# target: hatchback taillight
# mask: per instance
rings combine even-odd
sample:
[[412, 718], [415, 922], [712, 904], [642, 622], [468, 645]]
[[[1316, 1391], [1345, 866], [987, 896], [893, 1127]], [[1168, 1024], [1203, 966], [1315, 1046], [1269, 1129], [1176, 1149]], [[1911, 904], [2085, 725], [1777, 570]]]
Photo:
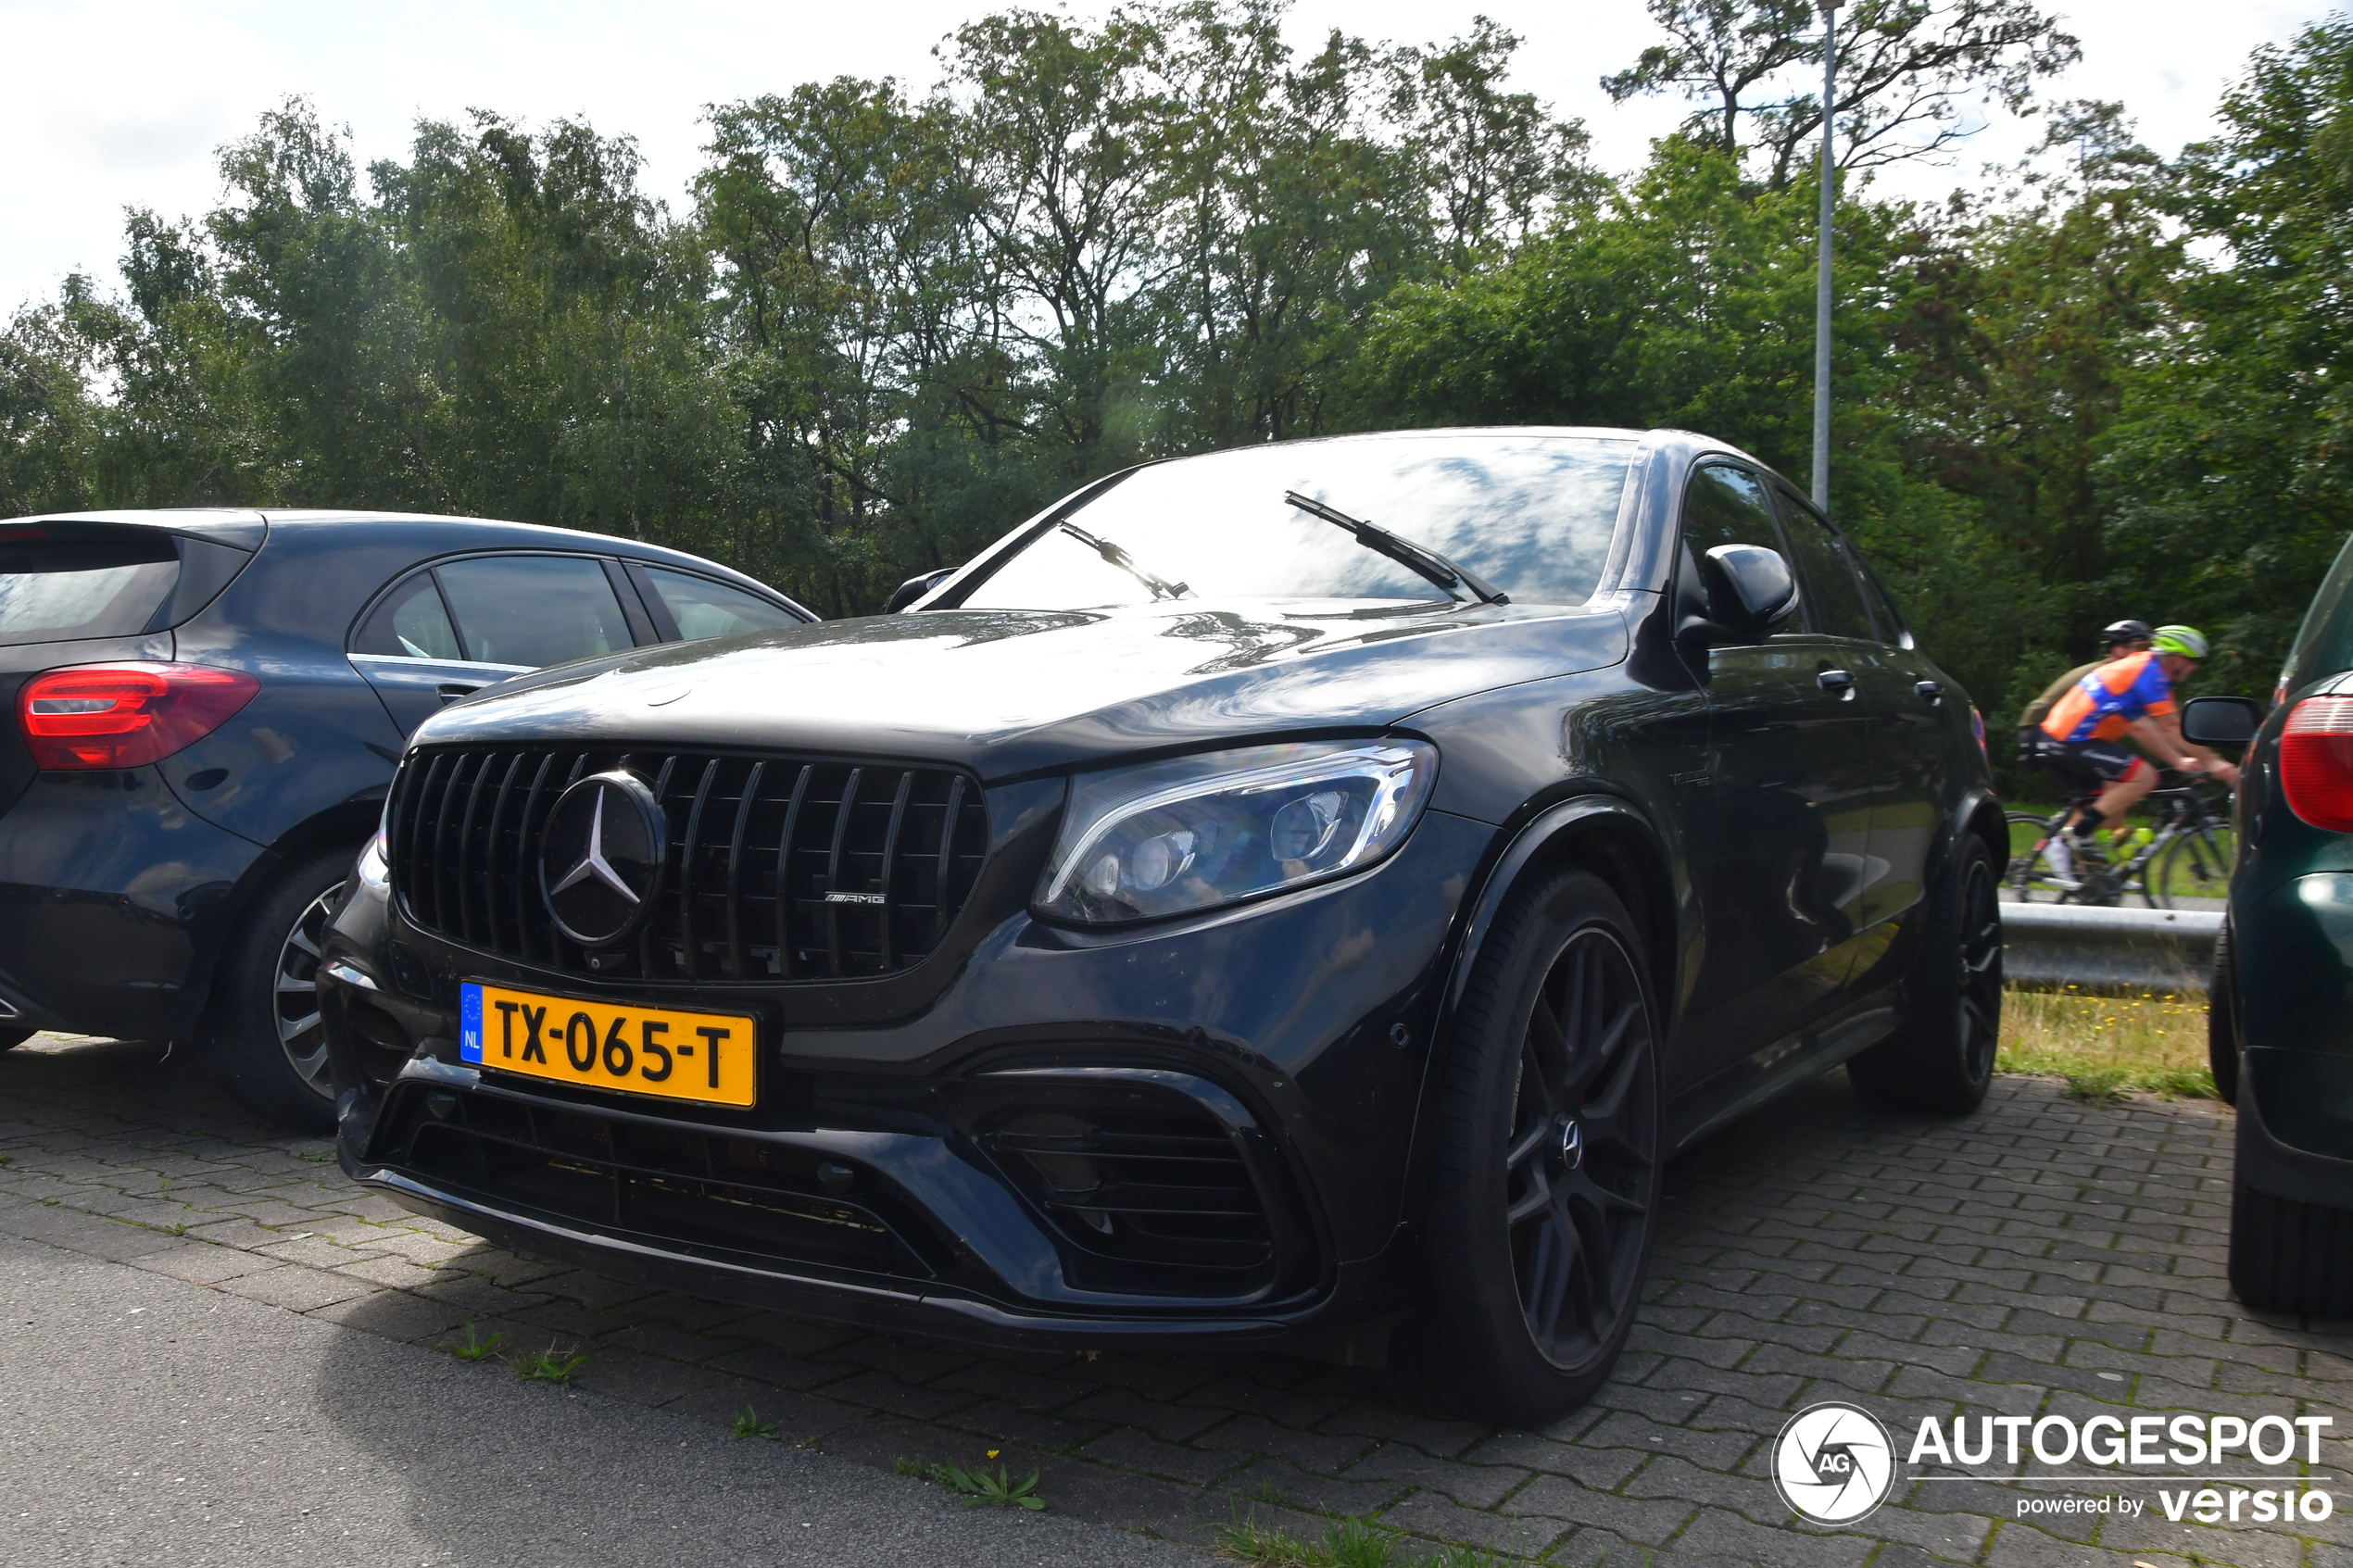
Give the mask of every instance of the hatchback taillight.
[[2326, 696], [2305, 698], [2291, 710], [2282, 733], [2279, 763], [2282, 789], [2296, 816], [2316, 827], [2334, 832], [2353, 832], [2353, 696]]
[[175, 753], [212, 732], [246, 704], [259, 689], [259, 681], [245, 672], [203, 666], [169, 663], [127, 663], [54, 670], [31, 678], [19, 692], [19, 720], [37, 766], [45, 770], [121, 769], [143, 766]]

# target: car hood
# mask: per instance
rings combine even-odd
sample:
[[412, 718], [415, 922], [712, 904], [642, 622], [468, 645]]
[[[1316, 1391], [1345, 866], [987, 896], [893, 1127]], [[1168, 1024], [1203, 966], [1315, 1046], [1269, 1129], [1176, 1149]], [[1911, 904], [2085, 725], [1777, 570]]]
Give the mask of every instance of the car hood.
[[1278, 734], [1387, 727], [1430, 705], [1510, 684], [1607, 666], [1627, 656], [1627, 620], [1619, 607], [1464, 607], [1444, 611], [1385, 602], [1188, 601], [1099, 611], [941, 611], [856, 619], [637, 651], [525, 675], [439, 712], [416, 733], [415, 743], [622, 743], [681, 747], [770, 747], [942, 762], [968, 767], [991, 783], [1118, 754]]

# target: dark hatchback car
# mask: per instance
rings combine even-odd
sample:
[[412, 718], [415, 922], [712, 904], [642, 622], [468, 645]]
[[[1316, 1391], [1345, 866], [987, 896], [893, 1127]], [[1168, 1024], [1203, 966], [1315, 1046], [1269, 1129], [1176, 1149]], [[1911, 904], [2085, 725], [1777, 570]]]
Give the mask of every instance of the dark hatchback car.
[[799, 624], [814, 618], [756, 581], [679, 553], [560, 529], [448, 518], [344, 513], [191, 510], [93, 513], [0, 521], [0, 1049], [43, 1028], [145, 1039], [201, 1039], [246, 1102], [272, 1119], [325, 1129], [333, 1110], [312, 974], [330, 904], [373, 826], [407, 733], [449, 700], [549, 663], [718, 633]]
[[2219, 1089], [2239, 1109], [2229, 1270], [2232, 1286], [2248, 1305], [2330, 1317], [2353, 1317], [2353, 542], [2348, 544], [2320, 588], [2292, 647], [2270, 711], [2244, 697], [2196, 697], [2183, 707], [2184, 734], [2202, 744], [2246, 746], [2236, 808], [2239, 851], [2208, 1002], [2213, 1070]]
[[1859, 558], [1788, 484], [1739, 453], [1689, 433], [1516, 429], [1368, 436], [1270, 445], [1146, 466], [1087, 486], [932, 586], [910, 612], [620, 657], [524, 679], [435, 715], [415, 735], [322, 970], [346, 1170], [418, 1210], [513, 1246], [645, 1281], [824, 1316], [1018, 1344], [1295, 1344], [1340, 1357], [1399, 1360], [1445, 1402], [1510, 1421], [1544, 1421], [1591, 1394], [1625, 1342], [1659, 1211], [1661, 1163], [1676, 1149], [1841, 1060], [1876, 1101], [1952, 1113], [1984, 1095], [2001, 997], [1994, 874], [2004, 834], [1969, 702], [1920, 651]]

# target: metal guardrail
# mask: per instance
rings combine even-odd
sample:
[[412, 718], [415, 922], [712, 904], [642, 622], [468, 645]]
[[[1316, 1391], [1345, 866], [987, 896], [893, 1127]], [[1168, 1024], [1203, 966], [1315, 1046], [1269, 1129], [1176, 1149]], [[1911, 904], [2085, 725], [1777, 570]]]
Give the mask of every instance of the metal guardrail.
[[2207, 987], [2223, 914], [2207, 910], [2167, 910], [2003, 902], [2005, 980], [2032, 988], [2141, 989], [2203, 992]]

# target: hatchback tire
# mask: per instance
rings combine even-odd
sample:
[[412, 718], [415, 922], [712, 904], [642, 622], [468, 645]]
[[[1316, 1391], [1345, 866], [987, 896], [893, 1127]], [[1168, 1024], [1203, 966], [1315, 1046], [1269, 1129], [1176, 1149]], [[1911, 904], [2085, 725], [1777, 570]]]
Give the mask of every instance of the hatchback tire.
[[2238, 1096], [2239, 1067], [2235, 1023], [2235, 975], [2229, 925], [2226, 921], [2217, 935], [2214, 965], [2208, 991], [2208, 1046], [2210, 1071], [2219, 1098], [2225, 1104], [2235, 1106]]
[[312, 852], [286, 871], [254, 901], [224, 957], [216, 989], [216, 1008], [208, 1047], [212, 1060], [242, 1104], [268, 1122], [301, 1131], [322, 1133], [333, 1130], [333, 1091], [328, 1072], [324, 1031], [318, 1014], [316, 981], [321, 937], [334, 910], [357, 852], [350, 847]]
[[2353, 1211], [2280, 1198], [2251, 1187], [2242, 1180], [2234, 1184], [2228, 1265], [2229, 1281], [2243, 1305], [2316, 1317], [2353, 1318]]
[[1424, 1402], [1482, 1420], [1532, 1427], [1556, 1421], [1591, 1399], [1609, 1374], [1631, 1328], [1658, 1220], [1661, 1140], [1656, 1010], [1640, 935], [1621, 898], [1595, 875], [1561, 870], [1513, 894], [1496, 921], [1474, 967], [1440, 1070], [1428, 1177], [1421, 1317], [1400, 1338], [1400, 1361]]
[[1849, 1078], [1858, 1097], [1875, 1109], [1949, 1116], [1975, 1110], [1988, 1091], [1997, 1047], [2002, 1000], [2002, 937], [1993, 856], [1973, 833], [1962, 835], [1940, 884], [1909, 985], [1909, 1017], [1897, 1034], [1855, 1057], [1848, 1063]]

